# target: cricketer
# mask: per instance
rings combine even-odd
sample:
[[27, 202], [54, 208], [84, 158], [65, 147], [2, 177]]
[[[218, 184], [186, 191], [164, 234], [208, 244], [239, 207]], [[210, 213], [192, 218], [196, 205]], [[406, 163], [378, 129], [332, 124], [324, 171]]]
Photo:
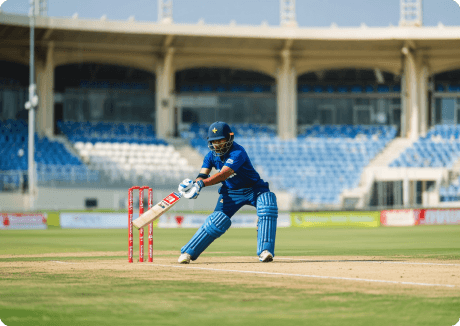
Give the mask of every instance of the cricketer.
[[[209, 215], [204, 223], [186, 245], [182, 247], [178, 263], [187, 264], [197, 259], [204, 250], [216, 239], [225, 233], [231, 225], [231, 218], [243, 205], [250, 205], [256, 207], [258, 216], [257, 231], [257, 254], [261, 262], [272, 262], [275, 255], [275, 243], [278, 213], [277, 203], [275, 194], [270, 191], [268, 183], [263, 180], [254, 168], [244, 148], [234, 141], [234, 135], [228, 123], [217, 121], [209, 127], [207, 140], [210, 151], [205, 157], [200, 171], [195, 181], [188, 179], [183, 180], [178, 188], [185, 198], [195, 199], [199, 196], [201, 188], [222, 183], [218, 191], [220, 195], [213, 213]], [[219, 172], [210, 176], [212, 168]]]

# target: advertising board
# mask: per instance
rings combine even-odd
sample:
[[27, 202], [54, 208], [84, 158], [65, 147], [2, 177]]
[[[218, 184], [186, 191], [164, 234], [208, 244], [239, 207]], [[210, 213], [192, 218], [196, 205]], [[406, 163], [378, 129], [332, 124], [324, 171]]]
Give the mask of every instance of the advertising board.
[[422, 210], [410, 209], [397, 209], [395, 210], [385, 210], [381, 211], [381, 215], [380, 219], [381, 225], [386, 226], [413, 226], [418, 224], [419, 218]]
[[5, 229], [47, 229], [47, 218], [46, 214], [38, 213], [1, 213], [2, 218], [1, 219], [0, 230]]
[[60, 219], [60, 223], [62, 228], [82, 229], [95, 229], [124, 228], [128, 228], [128, 219], [127, 214], [123, 213], [61, 213]]
[[338, 227], [342, 226], [353, 227], [378, 227], [380, 224], [380, 212], [368, 211], [358, 211], [354, 212], [342, 211], [337, 212], [331, 211], [326, 212], [297, 212], [291, 213], [291, 222], [293, 227]]
[[[205, 221], [209, 214], [190, 214], [186, 213], [182, 214], [179, 213], [169, 214], [168, 213], [163, 215], [159, 218], [158, 227], [161, 228], [199, 228]], [[256, 228], [258, 218], [256, 214], [237, 214], [231, 218], [232, 223], [231, 228]], [[288, 213], [282, 213], [278, 215], [277, 227], [288, 227], [292, 224]]]
[[449, 224], [460, 224], [460, 209], [424, 209], [419, 219], [419, 225], [426, 225]]

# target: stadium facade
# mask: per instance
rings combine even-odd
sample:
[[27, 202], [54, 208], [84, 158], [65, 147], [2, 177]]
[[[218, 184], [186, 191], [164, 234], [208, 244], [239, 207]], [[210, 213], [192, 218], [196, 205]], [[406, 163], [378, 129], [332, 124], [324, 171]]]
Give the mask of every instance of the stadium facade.
[[[85, 20], [76, 18], [36, 17], [36, 70], [39, 100], [37, 115], [37, 130], [39, 135], [53, 138], [59, 131], [58, 122], [125, 122], [154, 124], [156, 137], [171, 139], [193, 124], [204, 125], [218, 119], [237, 124], [251, 123], [272, 126], [281, 141], [295, 140], [301, 135], [309, 135], [312, 126], [394, 126], [396, 134], [378, 150], [387, 158], [385, 165], [378, 164], [377, 151], [361, 169], [357, 183], [351, 182], [341, 195], [336, 207], [366, 208], [373, 203], [377, 206], [438, 205], [442, 185], [453, 180], [455, 158], [443, 165], [418, 166], [406, 161], [393, 164], [398, 157], [389, 158], [393, 147], [401, 155], [438, 125], [456, 125], [460, 119], [459, 53], [460, 49], [460, 27], [427, 27], [405, 26], [340, 28], [336, 26], [321, 28], [222, 25], [157, 23], [129, 21]], [[0, 119], [16, 119], [21, 113], [26, 94], [27, 69], [29, 58], [29, 17], [0, 13], [0, 75], [3, 81]]]

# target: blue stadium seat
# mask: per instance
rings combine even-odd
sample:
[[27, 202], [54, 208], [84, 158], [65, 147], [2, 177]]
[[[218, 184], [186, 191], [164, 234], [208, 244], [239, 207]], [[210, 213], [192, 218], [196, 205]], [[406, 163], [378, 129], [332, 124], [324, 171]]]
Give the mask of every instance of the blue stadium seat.
[[347, 93], [348, 91], [348, 87], [346, 86], [338, 86], [337, 89], [338, 92], [341, 93]]
[[310, 86], [306, 85], [300, 85], [299, 88], [299, 92], [304, 93], [306, 93], [311, 92], [312, 88]]
[[202, 91], [205, 92], [211, 92], [213, 91], [213, 87], [210, 85], [203, 85], [202, 87]]
[[459, 92], [460, 90], [460, 85], [449, 85], [448, 87], [448, 91], [451, 92]]
[[380, 85], [377, 87], [377, 91], [380, 93], [388, 93], [389, 91], [389, 86], [385, 85]]
[[224, 85], [219, 85], [216, 87], [216, 91], [219, 92], [227, 92], [228, 90], [226, 86]]
[[329, 86], [326, 86], [326, 92], [329, 93], [334, 93], [335, 91], [335, 87], [331, 85], [327, 85]]
[[362, 93], [363, 91], [363, 87], [358, 85], [354, 85], [356, 86], [352, 86], [351, 91], [353, 93]]
[[322, 86], [317, 85], [316, 87], [315, 85], [313, 89], [315, 93], [322, 93], [324, 90]]
[[[268, 126], [262, 127], [252, 124], [239, 124], [231, 126], [236, 135], [235, 140], [244, 146], [253, 163], [263, 172], [263, 176], [275, 187], [289, 191], [309, 201], [320, 205], [329, 204], [339, 204], [339, 194], [345, 189], [357, 187], [363, 169], [386, 145], [390, 141], [396, 136], [396, 128], [388, 126], [381, 126], [315, 125], [308, 128], [295, 140], [286, 141], [276, 138], [276, 131]], [[204, 155], [209, 151], [206, 142], [198, 131], [206, 132], [208, 126], [193, 125], [186, 135], [195, 135], [190, 140], [190, 144]], [[358, 136], [366, 136], [358, 140], [350, 141]], [[305, 189], [305, 184], [309, 185], [308, 193]]]
[[367, 85], [365, 88], [365, 92], [368, 93], [373, 93], [374, 91], [374, 87], [371, 85]]

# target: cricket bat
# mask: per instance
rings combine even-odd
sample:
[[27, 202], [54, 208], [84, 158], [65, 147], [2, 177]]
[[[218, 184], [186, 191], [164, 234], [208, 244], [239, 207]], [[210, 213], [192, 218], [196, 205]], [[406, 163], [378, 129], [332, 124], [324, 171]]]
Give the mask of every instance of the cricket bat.
[[167, 196], [161, 201], [155, 205], [150, 209], [141, 215], [133, 221], [133, 225], [138, 229], [142, 228], [152, 222], [159, 218], [160, 216], [166, 212], [178, 202], [181, 198], [182, 194], [175, 192], [173, 192]]

